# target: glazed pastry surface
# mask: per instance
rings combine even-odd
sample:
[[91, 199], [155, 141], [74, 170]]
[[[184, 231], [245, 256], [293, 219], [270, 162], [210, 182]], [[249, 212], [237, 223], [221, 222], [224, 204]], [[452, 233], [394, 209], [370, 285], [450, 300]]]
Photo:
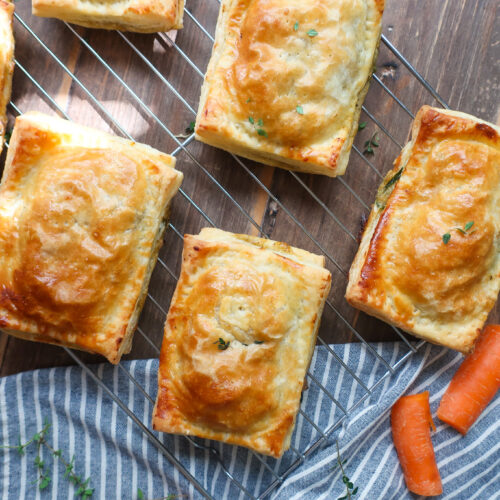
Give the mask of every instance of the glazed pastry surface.
[[417, 114], [412, 131], [412, 138], [396, 161], [394, 167], [381, 185], [350, 274], [346, 297], [352, 305], [429, 341], [464, 352], [469, 352], [497, 298], [500, 287], [500, 149], [499, 128], [467, 114], [424, 106]]
[[106, 0], [102, 1], [86, 0], [32, 0], [32, 8], [33, 14], [42, 17], [51, 17], [90, 28], [112, 29], [145, 33], [163, 32], [173, 29], [179, 29], [183, 27], [182, 23], [184, 6], [184, 0]]
[[2, 152], [7, 123], [6, 109], [10, 99], [12, 82], [12, 77], [14, 69], [14, 40], [12, 26], [14, 7], [13, 3], [8, 2], [4, 0], [0, 0], [0, 153]]
[[8, 153], [0, 191], [0, 328], [9, 333], [26, 339], [59, 344], [101, 354], [114, 363], [118, 362], [122, 354], [130, 350], [132, 337], [147, 290], [147, 286], [161, 244], [169, 202], [181, 184], [182, 174], [174, 170], [175, 159], [151, 148], [39, 113], [27, 113], [17, 118]]
[[362, 102], [367, 91], [380, 37], [383, 0], [223, 0], [217, 27], [214, 47], [202, 90], [195, 131], [199, 140], [260, 162], [289, 169], [334, 176], [344, 174], [357, 125]]
[[158, 378], [159, 390], [153, 417], [154, 428], [165, 432], [188, 434], [245, 446], [278, 458], [289, 446], [305, 376], [312, 354], [323, 306], [330, 288], [331, 275], [324, 267], [323, 258], [278, 242], [242, 235], [236, 235], [215, 229], [205, 229], [197, 236], [186, 235], [181, 274], [166, 321]]

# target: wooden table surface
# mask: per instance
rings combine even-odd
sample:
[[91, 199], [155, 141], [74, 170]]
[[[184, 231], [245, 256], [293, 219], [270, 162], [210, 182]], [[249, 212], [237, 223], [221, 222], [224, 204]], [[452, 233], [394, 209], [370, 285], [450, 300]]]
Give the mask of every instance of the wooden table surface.
[[[185, 175], [183, 190], [174, 200], [171, 221], [178, 233], [193, 233], [210, 224], [198, 208], [218, 227], [235, 232], [260, 234], [251, 220], [272, 238], [319, 253], [323, 250], [328, 254], [327, 265], [334, 275], [330, 301], [336, 310], [325, 308], [320, 334], [324, 340], [333, 343], [358, 341], [342, 318], [348, 320], [367, 341], [395, 339], [396, 335], [390, 327], [351, 308], [343, 299], [346, 277], [338, 268], [347, 272], [358, 245], [338, 224], [357, 236], [380, 181], [379, 174], [387, 171], [408, 136], [412, 117], [373, 80], [365, 104], [367, 109], [394, 137], [390, 140], [364, 112], [361, 118], [368, 124], [354, 142], [362, 150], [365, 139], [378, 132], [380, 145], [369, 164], [353, 150], [346, 175], [341, 179], [293, 174], [244, 160], [241, 164], [228, 154], [193, 141], [178, 155], [178, 167]], [[178, 145], [165, 129], [180, 135], [194, 118], [203, 73], [210, 57], [211, 39], [186, 15], [184, 29], [177, 34], [175, 47], [166, 35], [136, 35], [69, 27], [60, 21], [31, 17], [29, 0], [18, 0], [15, 5], [20, 19], [15, 20], [16, 60], [12, 101], [21, 112], [34, 109], [55, 114], [65, 113], [75, 121], [121, 135], [128, 134], [135, 139], [171, 153]], [[382, 31], [430, 83], [452, 108], [476, 115], [488, 121], [498, 122], [500, 25], [497, 0], [387, 0]], [[161, 346], [163, 324], [180, 267], [182, 240], [171, 227], [167, 232], [160, 256], [165, 265], [157, 264], [150, 285], [150, 296], [141, 315], [140, 326], [154, 345]], [[0, 376], [36, 368], [70, 364], [72, 360], [61, 348], [20, 340], [0, 333]], [[376, 73], [413, 114], [424, 104], [436, 104], [432, 97], [389, 50], [381, 43]], [[219, 4], [217, 0], [187, 0], [187, 8], [213, 36]], [[136, 332], [130, 358], [156, 357], [157, 353], [148, 340]], [[102, 362], [100, 357], [81, 353], [86, 362]], [[491, 321], [498, 321], [500, 309], [497, 305], [491, 316]], [[18, 111], [9, 106], [11, 124]], [[271, 199], [263, 185], [276, 197]]]

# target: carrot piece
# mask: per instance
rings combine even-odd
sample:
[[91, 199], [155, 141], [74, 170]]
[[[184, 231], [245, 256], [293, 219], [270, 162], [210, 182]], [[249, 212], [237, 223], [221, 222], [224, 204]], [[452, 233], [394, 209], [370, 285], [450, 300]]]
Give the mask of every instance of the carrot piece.
[[435, 459], [434, 451], [430, 435], [430, 426], [435, 429], [431, 415], [429, 401], [429, 391], [423, 393], [401, 397], [393, 406], [391, 412], [391, 423], [393, 440], [403, 471], [407, 487], [410, 491], [419, 495], [430, 496], [442, 494], [442, 483]]
[[498, 391], [500, 387], [500, 325], [489, 325], [484, 330], [476, 343], [474, 352], [466, 357], [453, 377], [451, 382], [441, 400], [437, 414], [438, 418], [452, 426], [461, 433], [465, 435], [469, 429]]

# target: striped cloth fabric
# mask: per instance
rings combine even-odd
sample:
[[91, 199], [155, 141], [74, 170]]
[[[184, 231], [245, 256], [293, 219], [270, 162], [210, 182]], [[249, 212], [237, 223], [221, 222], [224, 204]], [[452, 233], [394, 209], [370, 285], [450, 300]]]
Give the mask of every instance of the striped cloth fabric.
[[[336, 465], [338, 442], [346, 473], [358, 490], [355, 497], [371, 500], [417, 498], [407, 491], [391, 437], [389, 415], [391, 405], [403, 394], [430, 390], [433, 416], [443, 392], [462, 359], [460, 354], [428, 344], [412, 357], [393, 375], [381, 379], [387, 368], [360, 344], [334, 345], [335, 353], [369, 386], [381, 380], [370, 397], [324, 348], [317, 348], [311, 366], [316, 383], [311, 383], [304, 393], [301, 409], [320, 429], [325, 429], [342, 419], [343, 424], [282, 482], [268, 497], [275, 499], [336, 499], [346, 494], [340, 471]], [[14, 446], [27, 440], [43, 426], [44, 418], [52, 424], [46, 439], [67, 458], [74, 456], [75, 472], [85, 478], [89, 477], [94, 499], [157, 499], [173, 494], [182, 499], [203, 497], [163, 455], [142, 432], [90, 377], [83, 369], [74, 367], [32, 371], [0, 379], [0, 432], [2, 444]], [[446, 499], [500, 499], [500, 399], [498, 395], [465, 437], [436, 420], [437, 429], [432, 436]], [[246, 449], [202, 440], [194, 440], [195, 446], [184, 437], [153, 433], [215, 499], [242, 499], [246, 496], [225, 474], [213, 451], [199, 449], [199, 445], [211, 445], [220, 454], [227, 469], [251, 495], [258, 497], [274, 479], [296, 461], [297, 455], [290, 451], [279, 461], [267, 457], [263, 465], [254, 454]], [[31, 445], [21, 457], [15, 449], [0, 449], [0, 499], [55, 499], [75, 498], [75, 487], [64, 478], [64, 467], [42, 447], [45, 464], [50, 468], [51, 483], [41, 492], [36, 485], [37, 473], [34, 463], [36, 446]], [[145, 398], [142, 389], [154, 399], [156, 388], [157, 360], [122, 362], [122, 368], [101, 364], [90, 367], [149, 428], [153, 402]], [[301, 452], [317, 440], [320, 433], [300, 414], [291, 445]], [[399, 360], [405, 348], [401, 343], [381, 343], [372, 345], [384, 359], [392, 363]], [[348, 409], [364, 398], [347, 419], [342, 409]], [[335, 404], [318, 384], [322, 384], [339, 403]], [[132, 383], [126, 371], [136, 379], [142, 388]]]

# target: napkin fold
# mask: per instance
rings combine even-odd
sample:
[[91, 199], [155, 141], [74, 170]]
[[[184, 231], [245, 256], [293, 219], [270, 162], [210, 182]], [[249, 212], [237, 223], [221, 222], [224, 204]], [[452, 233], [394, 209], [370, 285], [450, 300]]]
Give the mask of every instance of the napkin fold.
[[[280, 461], [263, 456], [264, 464], [250, 450], [201, 439], [153, 433], [214, 499], [245, 499], [245, 493], [224, 473], [223, 465], [251, 496], [259, 497], [275, 479], [280, 483], [268, 497], [274, 499], [336, 499], [347, 493], [337, 464], [337, 441], [347, 476], [358, 490], [355, 499], [415, 499], [407, 490], [391, 437], [390, 408], [401, 395], [429, 390], [432, 413], [434, 417], [441, 397], [462, 359], [460, 354], [428, 343], [400, 364], [394, 374], [390, 374], [384, 361], [393, 366], [408, 351], [403, 343], [370, 344], [380, 357], [376, 357], [362, 344], [332, 345], [336, 360], [324, 346], [316, 348], [297, 423], [291, 446], [301, 454], [321, 438], [320, 430], [331, 429], [331, 434], [303, 459], [291, 450]], [[68, 460], [74, 456], [74, 471], [83, 478], [89, 477], [94, 499], [157, 499], [172, 494], [182, 498], [203, 498], [196, 488], [165, 457], [140, 429], [79, 366], [31, 371], [0, 379], [0, 445], [14, 446], [29, 439], [43, 427], [45, 418], [52, 424], [46, 436], [48, 442]], [[437, 430], [431, 435], [443, 483], [443, 499], [500, 499], [500, 400], [498, 394], [465, 437], [435, 418]], [[0, 449], [0, 499], [54, 499], [75, 498], [76, 487], [64, 477], [65, 467], [44, 448], [42, 458], [50, 471], [51, 482], [42, 492], [37, 488], [36, 446], [31, 445], [22, 456], [14, 449]], [[88, 366], [150, 430], [153, 402], [156, 396], [157, 359], [122, 362], [121, 367], [104, 364]], [[338, 360], [350, 367], [370, 392], [346, 371]], [[285, 477], [280, 477], [293, 464], [295, 470]]]

